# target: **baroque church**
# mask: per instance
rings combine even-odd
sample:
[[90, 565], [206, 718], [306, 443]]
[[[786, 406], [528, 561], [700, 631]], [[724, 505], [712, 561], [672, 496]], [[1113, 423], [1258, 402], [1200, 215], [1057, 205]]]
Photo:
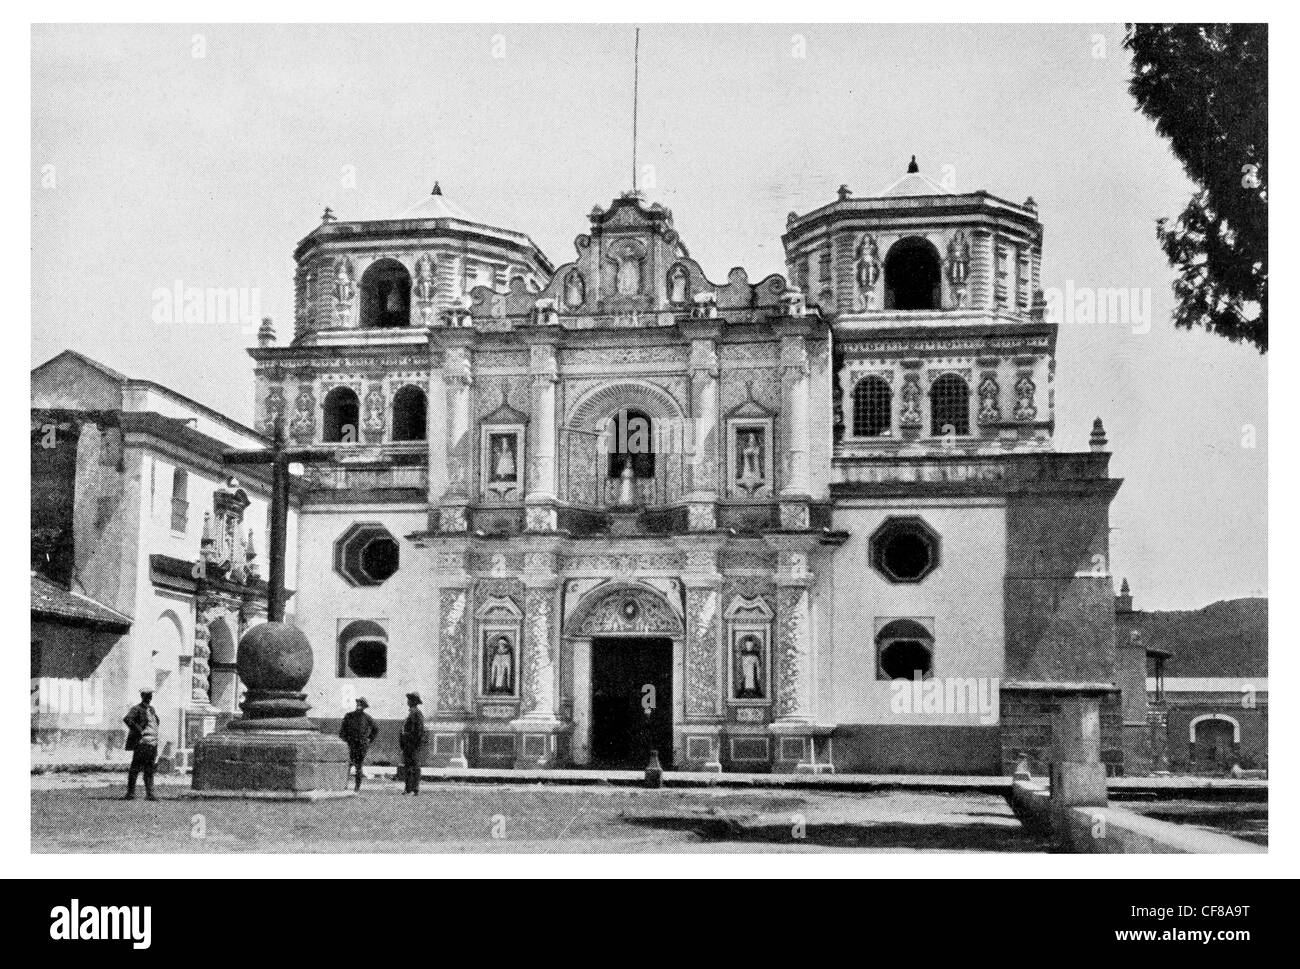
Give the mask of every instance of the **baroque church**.
[[1086, 453], [1053, 448], [1056, 325], [1046, 318], [1039, 277], [1043, 233], [1033, 199], [1014, 204], [983, 191], [956, 195], [921, 174], [914, 160], [903, 177], [876, 195], [858, 197], [845, 186], [826, 205], [785, 220], [786, 274], [754, 279], [737, 267], [716, 283], [693, 258], [668, 209], [633, 190], [592, 209], [565, 263], [555, 266], [524, 233], [479, 222], [439, 189], [393, 220], [349, 222], [326, 216], [296, 247], [294, 338], [283, 346], [265, 326], [255, 358], [257, 429], [270, 436], [279, 422], [291, 443], [336, 449], [334, 460], [307, 466], [300, 480], [293, 617], [316, 649], [309, 699], [327, 729], [362, 695], [381, 724], [380, 750], [394, 746], [408, 691], [421, 693], [430, 732], [426, 763], [441, 767], [643, 767], [652, 749], [666, 768], [685, 770], [997, 774], [1046, 757], [1053, 705], [1081, 693], [1101, 698], [1103, 758], [1119, 774], [1141, 710], [1125, 718], [1108, 559], [1108, 506], [1117, 489], [1099, 420]]

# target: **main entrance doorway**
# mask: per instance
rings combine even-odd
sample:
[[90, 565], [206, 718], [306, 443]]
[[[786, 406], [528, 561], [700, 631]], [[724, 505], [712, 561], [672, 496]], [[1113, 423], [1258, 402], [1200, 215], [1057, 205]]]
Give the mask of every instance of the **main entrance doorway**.
[[640, 769], [645, 768], [651, 748], [658, 750], [661, 766], [671, 768], [673, 755], [672, 640], [668, 638], [636, 637], [594, 638], [591, 642], [592, 765], [609, 768]]

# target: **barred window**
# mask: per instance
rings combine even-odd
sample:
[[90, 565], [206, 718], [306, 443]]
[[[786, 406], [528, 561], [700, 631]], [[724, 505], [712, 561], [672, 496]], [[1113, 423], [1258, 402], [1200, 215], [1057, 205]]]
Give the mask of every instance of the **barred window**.
[[935, 381], [930, 390], [931, 418], [931, 435], [938, 436], [956, 435], [963, 436], [969, 434], [969, 389], [965, 380], [954, 374], [945, 374]]
[[887, 435], [891, 427], [892, 392], [887, 382], [879, 376], [869, 376], [856, 383], [853, 395], [853, 435], [857, 437], [874, 437]]

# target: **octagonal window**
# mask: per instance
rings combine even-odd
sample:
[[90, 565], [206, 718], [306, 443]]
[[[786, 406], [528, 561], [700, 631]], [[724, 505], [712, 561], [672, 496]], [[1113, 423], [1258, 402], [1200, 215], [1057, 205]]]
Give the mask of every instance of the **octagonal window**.
[[351, 584], [357, 586], [378, 586], [393, 575], [400, 567], [400, 551], [398, 542], [385, 527], [377, 523], [359, 523], [351, 525], [336, 542], [334, 550], [334, 569]]
[[872, 567], [891, 582], [908, 583], [921, 581], [939, 565], [940, 543], [938, 535], [920, 517], [897, 517], [887, 519], [871, 536], [869, 554]]

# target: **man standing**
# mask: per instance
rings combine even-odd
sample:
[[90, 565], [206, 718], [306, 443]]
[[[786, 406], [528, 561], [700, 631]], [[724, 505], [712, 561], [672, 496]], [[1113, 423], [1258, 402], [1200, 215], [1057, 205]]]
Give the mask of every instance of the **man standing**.
[[355, 791], [360, 791], [363, 775], [363, 765], [369, 747], [378, 735], [379, 729], [376, 722], [366, 711], [369, 702], [363, 697], [356, 699], [356, 709], [344, 715], [339, 735], [348, 745], [350, 756], [350, 764], [356, 771]]
[[159, 730], [159, 717], [151, 705], [153, 690], [140, 690], [141, 702], [130, 709], [123, 721], [128, 728], [125, 749], [133, 752], [132, 760], [129, 768], [125, 800], [133, 799], [138, 775], [143, 772], [147, 801], [157, 801], [153, 789], [154, 771], [158, 752]]
[[420, 706], [422, 702], [418, 693], [407, 693], [409, 712], [403, 726], [399, 741], [403, 761], [403, 770], [405, 785], [404, 796], [407, 792], [416, 797], [419, 793], [420, 775], [420, 753], [425, 741], [426, 731], [423, 715]]

